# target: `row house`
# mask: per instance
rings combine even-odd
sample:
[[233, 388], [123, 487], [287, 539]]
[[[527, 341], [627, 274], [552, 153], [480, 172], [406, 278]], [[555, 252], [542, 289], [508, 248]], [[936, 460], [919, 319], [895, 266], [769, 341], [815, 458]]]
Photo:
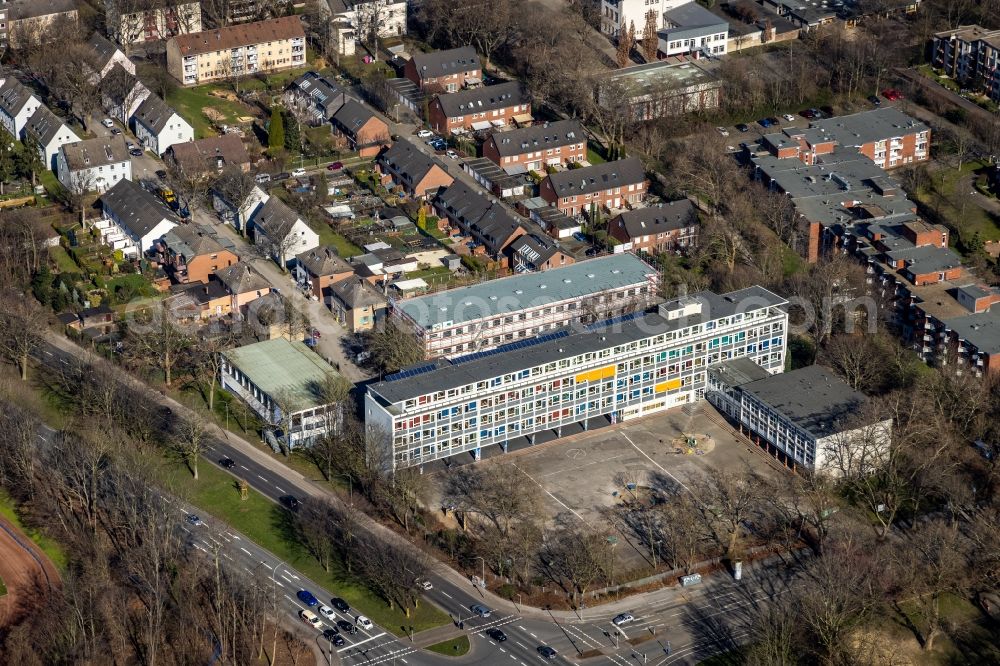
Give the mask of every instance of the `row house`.
[[428, 108], [428, 124], [438, 133], [448, 135], [458, 131], [479, 131], [494, 127], [503, 127], [515, 121], [531, 120], [531, 105], [525, 88], [521, 82], [514, 81], [483, 87], [439, 95], [432, 100]]
[[504, 252], [508, 256], [510, 270], [517, 273], [549, 270], [573, 264], [577, 261], [573, 255], [565, 251], [559, 243], [546, 236], [530, 232], [520, 236], [508, 245]]
[[635, 311], [649, 304], [655, 297], [658, 285], [658, 272], [633, 254], [623, 253], [573, 263], [539, 272], [528, 272], [487, 282], [394, 302], [391, 315], [401, 328], [414, 336], [428, 358], [484, 351], [520, 340], [552, 332], [575, 323], [589, 324], [601, 319]]
[[933, 66], [944, 70], [947, 75], [957, 81], [961, 86], [971, 88], [983, 93], [995, 102], [1000, 103], [1000, 75], [997, 70], [1000, 65], [1000, 30], [988, 30], [977, 25], [967, 25], [935, 34], [932, 46], [931, 61]]
[[62, 145], [56, 157], [56, 172], [59, 181], [69, 192], [79, 194], [92, 191], [105, 192], [121, 181], [132, 181], [131, 159], [123, 135], [117, 135], [83, 140]]
[[109, 71], [97, 86], [101, 96], [102, 105], [108, 116], [127, 126], [139, 107], [152, 93], [135, 75], [134, 68], [129, 69], [115, 62]]
[[478, 55], [472, 45], [427, 53], [414, 53], [404, 66], [403, 76], [414, 84], [421, 90], [427, 93], [452, 93], [468, 87], [481, 85], [483, 76], [482, 65]]
[[340, 108], [349, 101], [360, 101], [349, 89], [313, 71], [309, 71], [296, 78], [287, 88], [283, 94], [284, 105], [292, 110], [308, 124], [312, 126], [319, 126], [329, 122]]
[[696, 248], [700, 225], [697, 213], [693, 204], [689, 199], [667, 202], [660, 206], [641, 208], [623, 212], [608, 221], [608, 234], [619, 241], [626, 250], [656, 253]]
[[27, 144], [33, 144], [36, 148], [42, 164], [48, 169], [55, 172], [57, 168], [56, 161], [56, 156], [63, 145], [80, 141], [78, 135], [60, 118], [56, 116], [44, 105], [40, 105], [29, 119], [24, 128], [24, 138]]
[[120, 66], [133, 76], [135, 75], [135, 65], [119, 47], [98, 32], [94, 32], [86, 43], [91, 53], [91, 59], [83, 64], [88, 70], [92, 70], [90, 76], [91, 83], [96, 86], [107, 76], [116, 65]]
[[156, 249], [156, 244], [170, 231], [178, 227], [178, 220], [162, 202], [139, 185], [129, 180], [120, 180], [101, 196], [100, 200], [103, 216], [96, 224], [105, 244], [133, 259], [141, 258], [148, 252]]
[[434, 201], [435, 210], [441, 219], [446, 219], [450, 225], [472, 239], [472, 254], [484, 257], [496, 262], [500, 262], [504, 252], [510, 243], [527, 232], [521, 222], [500, 203], [491, 199], [463, 182], [458, 181], [437, 195]]
[[587, 139], [582, 126], [578, 120], [563, 120], [533, 125], [508, 131], [493, 132], [483, 145], [483, 156], [511, 174], [532, 171], [543, 172], [546, 166], [563, 165], [582, 162], [587, 159]]
[[221, 269], [231, 266], [239, 261], [235, 246], [228, 240], [224, 241], [208, 226], [193, 224], [188, 224], [172, 228], [163, 235], [162, 239], [154, 244], [162, 266], [175, 283], [183, 284], [195, 282], [206, 283]]
[[28, 121], [42, 104], [38, 97], [11, 74], [0, 80], [0, 123], [10, 136], [17, 140], [21, 139], [24, 128]]
[[198, 32], [202, 30], [201, 2], [195, 1], [188, 2], [173, 0], [144, 0], [138, 3], [125, 3], [114, 0], [106, 0], [105, 14], [107, 29], [111, 38], [126, 48], [133, 44], [168, 39], [174, 36]]
[[397, 141], [390, 147], [382, 151], [376, 158], [376, 167], [383, 185], [401, 188], [408, 197], [421, 200], [432, 198], [439, 190], [450, 186], [455, 180], [440, 161], [421, 152], [418, 148], [408, 141]]
[[168, 73], [184, 85], [192, 85], [239, 76], [281, 71], [305, 65], [306, 48], [304, 27], [300, 16], [286, 16], [279, 18], [228, 26], [212, 30], [175, 36], [168, 40], [166, 48]]
[[194, 141], [194, 131], [191, 125], [157, 95], [151, 93], [142, 102], [131, 117], [132, 130], [142, 147], [160, 156], [164, 155], [173, 145]]
[[620, 160], [548, 174], [540, 186], [540, 196], [552, 205], [570, 216], [580, 215], [595, 208], [614, 210], [640, 203], [644, 198], [649, 185], [643, 164], [639, 158], [631, 157]]
[[348, 100], [333, 116], [331, 120], [333, 131], [344, 138], [352, 151], [358, 152], [359, 156], [364, 158], [376, 156], [383, 148], [391, 143], [391, 139], [388, 125], [369, 108], [359, 102]]
[[334, 248], [327, 246], [319, 246], [305, 251], [297, 255], [294, 274], [297, 284], [311, 293], [313, 300], [323, 301], [330, 286], [353, 275], [355, 270], [347, 261], [340, 256]]

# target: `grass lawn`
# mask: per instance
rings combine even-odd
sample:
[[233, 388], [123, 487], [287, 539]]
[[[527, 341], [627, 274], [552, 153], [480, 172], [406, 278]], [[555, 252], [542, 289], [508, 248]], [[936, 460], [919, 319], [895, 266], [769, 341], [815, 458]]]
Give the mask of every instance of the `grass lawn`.
[[447, 656], [461, 656], [466, 654], [470, 649], [470, 642], [467, 636], [462, 636], [457, 638], [432, 645], [426, 648], [428, 651]]
[[954, 228], [959, 230], [959, 234], [952, 234], [953, 244], [959, 241], [959, 235], [969, 239], [978, 231], [983, 241], [1000, 241], [1000, 227], [989, 214], [977, 205], [962, 193], [956, 192], [959, 182], [973, 172], [983, 167], [983, 163], [976, 161], [970, 161], [963, 164], [961, 170], [943, 165], [933, 173], [933, 184], [916, 191], [914, 196], [923, 204], [937, 210], [944, 220]]
[[450, 621], [446, 615], [428, 603], [421, 604], [408, 618], [397, 609], [390, 609], [385, 602], [374, 594], [335, 562], [330, 572], [325, 572], [313, 557], [295, 540], [294, 527], [290, 525], [290, 514], [254, 490], [250, 490], [247, 501], [241, 501], [233, 477], [203, 461], [199, 466], [200, 479], [195, 481], [184, 465], [165, 462], [161, 477], [171, 491], [187, 499], [205, 513], [219, 518], [312, 579], [322, 584], [389, 631], [401, 636], [406, 634], [409, 626], [416, 632], [446, 624]]
[[329, 245], [335, 248], [340, 256], [345, 259], [365, 253], [362, 249], [352, 243], [345, 237], [337, 233], [327, 224], [319, 224], [312, 228], [319, 234], [321, 244], [325, 245]]
[[61, 188], [60, 184], [55, 173], [47, 169], [43, 169], [38, 174], [38, 178], [41, 184], [43, 185], [50, 196], [55, 196]]
[[168, 97], [166, 101], [176, 109], [178, 113], [190, 123], [194, 129], [195, 138], [203, 138], [207, 136], [215, 136], [217, 133], [208, 118], [203, 112], [203, 108], [210, 107], [222, 114], [225, 124], [236, 124], [239, 116], [253, 116], [253, 110], [241, 103], [228, 100], [209, 94], [214, 90], [229, 90], [226, 86], [210, 84], [188, 88], [177, 87]]
[[60, 245], [49, 247], [49, 254], [59, 273], [70, 273], [79, 272], [80, 270], [75, 261], [69, 255], [65, 249]]
[[13, 501], [5, 491], [0, 491], [0, 513], [12, 523], [20, 529], [39, 547], [60, 570], [65, 570], [68, 562], [67, 556], [61, 545], [34, 529], [28, 528], [22, 523], [18, 515]]
[[587, 160], [593, 165], [600, 164], [606, 162], [606, 161], [588, 142], [587, 153]]

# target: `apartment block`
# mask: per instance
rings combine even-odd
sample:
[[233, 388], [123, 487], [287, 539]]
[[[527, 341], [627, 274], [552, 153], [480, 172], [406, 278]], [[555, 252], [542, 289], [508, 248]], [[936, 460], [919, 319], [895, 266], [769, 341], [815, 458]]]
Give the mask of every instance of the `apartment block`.
[[587, 139], [580, 122], [572, 119], [553, 122], [548, 122], [503, 132], [494, 132], [483, 144], [483, 155], [510, 174], [523, 173], [530, 171], [543, 171], [546, 166], [561, 165], [587, 160]]
[[495, 445], [504, 451], [534, 443], [537, 435], [549, 430], [558, 437], [602, 424], [615, 423], [704, 399], [709, 365], [746, 356], [773, 374], [784, 370], [788, 323], [787, 301], [762, 288], [753, 287], [722, 295], [705, 292], [663, 303], [657, 309], [598, 324], [577, 333], [563, 327], [546, 335], [449, 360], [440, 359], [410, 368], [367, 387], [364, 405], [364, 420], [374, 446], [391, 446], [391, 466], [395, 470], [458, 456], [479, 459], [484, 447]]
[[580, 215], [594, 208], [614, 210], [638, 204], [644, 199], [649, 183], [646, 178], [644, 166], [638, 157], [624, 159], [550, 174], [540, 184], [540, 196], [551, 205], [570, 216]]
[[525, 88], [522, 83], [515, 81], [439, 95], [432, 100], [428, 108], [428, 124], [437, 132], [445, 135], [466, 131], [480, 131], [492, 128], [503, 127], [516, 121], [523, 123], [532, 122], [531, 107]]
[[697, 244], [700, 224], [694, 205], [687, 198], [655, 206], [626, 211], [609, 220], [608, 227], [610, 236], [618, 240], [626, 250], [654, 253], [694, 248]]
[[297, 15], [229, 26], [217, 29], [175, 36], [167, 41], [167, 71], [185, 86], [262, 72], [272, 72], [304, 66], [306, 59], [305, 33], [301, 19]]
[[982, 92], [995, 102], [1000, 102], [1000, 74], [997, 69], [1000, 65], [1000, 30], [988, 30], [976, 25], [968, 25], [935, 34], [932, 46], [931, 61], [934, 67], [945, 70], [946, 74], [964, 86]]
[[109, 36], [123, 47], [135, 43], [164, 40], [174, 36], [199, 32], [202, 28], [201, 2], [195, 1], [187, 2], [171, 0], [143, 0], [143, 2], [117, 2], [113, 0], [106, 0], [106, 23]]
[[458, 48], [427, 53], [414, 53], [404, 66], [404, 77], [413, 83], [421, 90], [429, 93], [438, 92], [455, 92], [464, 88], [481, 85], [483, 72], [480, 59], [473, 46], [465, 46]]
[[570, 324], [582, 322], [588, 324], [607, 317], [630, 313], [645, 307], [655, 299], [659, 280], [658, 272], [633, 254], [619, 254], [589, 260], [540, 272], [527, 273], [414, 298], [396, 301], [392, 305], [392, 316], [402, 329], [411, 333], [424, 349], [426, 357], [445, 356], [485, 350], [552, 331]]

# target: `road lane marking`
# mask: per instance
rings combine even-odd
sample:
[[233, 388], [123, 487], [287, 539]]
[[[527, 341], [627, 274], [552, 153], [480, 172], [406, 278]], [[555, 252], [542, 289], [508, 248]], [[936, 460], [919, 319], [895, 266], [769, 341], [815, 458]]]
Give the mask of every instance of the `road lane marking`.
[[252, 553], [248, 550], [245, 548], [241, 547], [240, 550], [241, 550], [249, 556], [252, 556]]
[[442, 590], [441, 592], [442, 594], [450, 599], [453, 599], [453, 597], [449, 594], [446, 592]]
[[385, 635], [385, 631], [376, 635], [372, 636], [366, 639], [352, 644], [343, 648], [342, 648], [337, 651], [339, 653], [375, 639]]
[[276, 485], [275, 486], [275, 487], [280, 493], [285, 494], [287, 492], [280, 487]]

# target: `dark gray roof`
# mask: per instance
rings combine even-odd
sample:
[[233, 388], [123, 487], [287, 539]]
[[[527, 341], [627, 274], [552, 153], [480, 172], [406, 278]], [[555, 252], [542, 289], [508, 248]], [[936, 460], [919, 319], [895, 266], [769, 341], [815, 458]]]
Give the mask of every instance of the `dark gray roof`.
[[175, 115], [175, 110], [164, 102], [160, 97], [151, 92], [143, 101], [135, 112], [134, 119], [139, 122], [157, 134], [164, 130], [171, 117]]
[[944, 325], [952, 330], [956, 335], [974, 345], [981, 354], [1000, 354], [1000, 308], [976, 314], [972, 314], [945, 320]]
[[750, 382], [766, 378], [771, 374], [753, 360], [747, 357], [741, 357], [715, 364], [709, 367], [709, 372], [717, 377], [729, 387], [736, 387], [744, 385]]
[[8, 3], [8, 19], [13, 21], [48, 16], [54, 14], [73, 12], [77, 11], [75, 0], [14, 0]]
[[70, 170], [75, 171], [125, 162], [130, 160], [124, 137], [120, 135], [107, 137], [97, 137], [66, 144], [60, 147]]
[[657, 35], [665, 41], [669, 41], [723, 32], [728, 32], [728, 22], [692, 1], [668, 10], [664, 12], [664, 19], [675, 27], [662, 28]]
[[928, 129], [926, 125], [893, 107], [885, 106], [879, 108], [849, 115], [815, 120], [810, 123], [810, 129], [822, 132], [842, 146], [853, 147], [872, 142], [924, 131]]
[[184, 257], [189, 261], [195, 257], [207, 254], [217, 253], [226, 249], [210, 227], [196, 224], [187, 224], [173, 228], [164, 235], [164, 241], [169, 249], [176, 254]]
[[216, 275], [217, 279], [224, 284], [230, 294], [242, 294], [254, 291], [262, 291], [266, 289], [270, 289], [270, 285], [265, 278], [258, 273], [248, 264], [241, 260], [234, 264], [217, 270]]
[[154, 196], [139, 185], [129, 180], [122, 179], [100, 196], [100, 201], [105, 209], [112, 212], [115, 218], [138, 238], [145, 236], [164, 220], [178, 223], [171, 211]]
[[547, 176], [551, 183], [556, 194], [561, 197], [591, 193], [622, 186], [641, 183], [646, 179], [645, 170], [640, 159], [635, 156], [624, 159], [595, 165], [578, 169], [570, 169]]
[[262, 205], [258, 208], [251, 218], [251, 222], [254, 227], [260, 229], [267, 237], [275, 242], [279, 242], [286, 237], [297, 220], [301, 219], [298, 213], [276, 197], [272, 196]]
[[459, 221], [466, 224], [470, 224], [482, 217], [492, 204], [492, 201], [479, 190], [472, 187], [463, 181], [457, 179], [453, 184], [439, 193], [435, 199], [435, 205], [440, 209], [453, 216]]
[[422, 78], [435, 78], [457, 73], [481, 70], [482, 66], [478, 55], [471, 45], [458, 48], [428, 53], [414, 53], [411, 58], [418, 74]]
[[913, 274], [926, 274], [955, 268], [962, 265], [961, 260], [956, 253], [947, 248], [928, 245], [887, 252], [887, 256], [894, 261], [902, 260], [906, 262], [906, 269]]
[[325, 276], [343, 272], [352, 272], [352, 267], [343, 258], [339, 256], [334, 248], [326, 246], [322, 246], [305, 251], [296, 256], [297, 261], [311, 274], [317, 276]]
[[543, 264], [561, 250], [560, 246], [552, 239], [546, 236], [539, 234], [528, 233], [517, 238], [509, 245], [508, 249], [512, 255], [516, 254], [535, 268]]
[[436, 165], [443, 169], [445, 168], [439, 162], [423, 153], [409, 141], [401, 140], [393, 143], [391, 147], [381, 153], [379, 157], [380, 161], [390, 166], [396, 171], [407, 175], [414, 184], [421, 179]]
[[98, 71], [102, 70], [113, 57], [119, 51], [118, 47], [98, 32], [94, 31], [87, 43], [95, 55], [96, 60], [95, 64], [98, 65]]
[[63, 120], [54, 115], [46, 106], [40, 105], [29, 119], [25, 127], [26, 132], [37, 140], [41, 146], [47, 146], [65, 124]]
[[629, 321], [625, 321], [612, 326], [598, 326], [586, 331], [570, 333], [566, 336], [456, 364], [440, 358], [434, 370], [400, 379], [370, 385], [369, 390], [391, 404], [436, 391], [458, 387], [505, 374], [589, 352], [594, 352], [629, 343], [739, 312], [744, 313], [767, 307], [785, 305], [786, 300], [761, 287], [755, 287], [720, 295], [709, 292], [700, 292], [689, 297], [702, 301], [702, 312], [688, 317], [668, 320], [656, 312], [647, 312]]
[[970, 284], [957, 287], [958, 291], [962, 292], [974, 299], [978, 299], [987, 297], [993, 295], [993, 292], [983, 286], [975, 284]]
[[335, 283], [329, 287], [331, 293], [340, 301], [352, 309], [371, 306], [378, 307], [385, 305], [386, 300], [368, 281], [356, 276], [353, 276]]
[[437, 99], [447, 117], [456, 117], [506, 108], [516, 105], [528, 103], [527, 91], [521, 82], [513, 81], [495, 85], [439, 95]]
[[774, 375], [745, 384], [741, 387], [742, 391], [755, 397], [783, 415], [794, 424], [818, 438], [835, 434], [851, 427], [851, 419], [868, 400], [863, 394], [853, 389], [844, 381], [822, 366], [813, 365], [804, 368]]
[[610, 222], [614, 226], [619, 220], [624, 223], [624, 228], [630, 237], [654, 234], [685, 228], [697, 224], [698, 220], [693, 204], [686, 199], [669, 202], [660, 206], [641, 208], [623, 212]]
[[332, 117], [334, 123], [350, 134], [353, 135], [369, 121], [376, 117], [373, 111], [360, 103], [353, 100], [347, 100]]
[[522, 225], [519, 219], [515, 217], [500, 203], [494, 203], [479, 219], [470, 226], [474, 237], [485, 246], [491, 255], [496, 256], [505, 248], [505, 243]]
[[322, 109], [325, 116], [323, 120], [329, 120], [338, 109], [348, 100], [355, 99], [348, 89], [324, 77], [313, 71], [309, 71], [298, 77], [289, 85], [289, 89], [296, 89], [301, 94], [308, 95], [316, 106]]
[[9, 74], [4, 78], [0, 84], [0, 109], [8, 115], [12, 117], [16, 116], [28, 102], [34, 93], [21, 83], [13, 75]]
[[547, 149], [586, 142], [586, 137], [579, 121], [573, 120], [562, 120], [554, 122], [538, 124], [514, 130], [494, 133], [489, 139], [495, 144], [499, 156], [512, 156], [541, 149]]

